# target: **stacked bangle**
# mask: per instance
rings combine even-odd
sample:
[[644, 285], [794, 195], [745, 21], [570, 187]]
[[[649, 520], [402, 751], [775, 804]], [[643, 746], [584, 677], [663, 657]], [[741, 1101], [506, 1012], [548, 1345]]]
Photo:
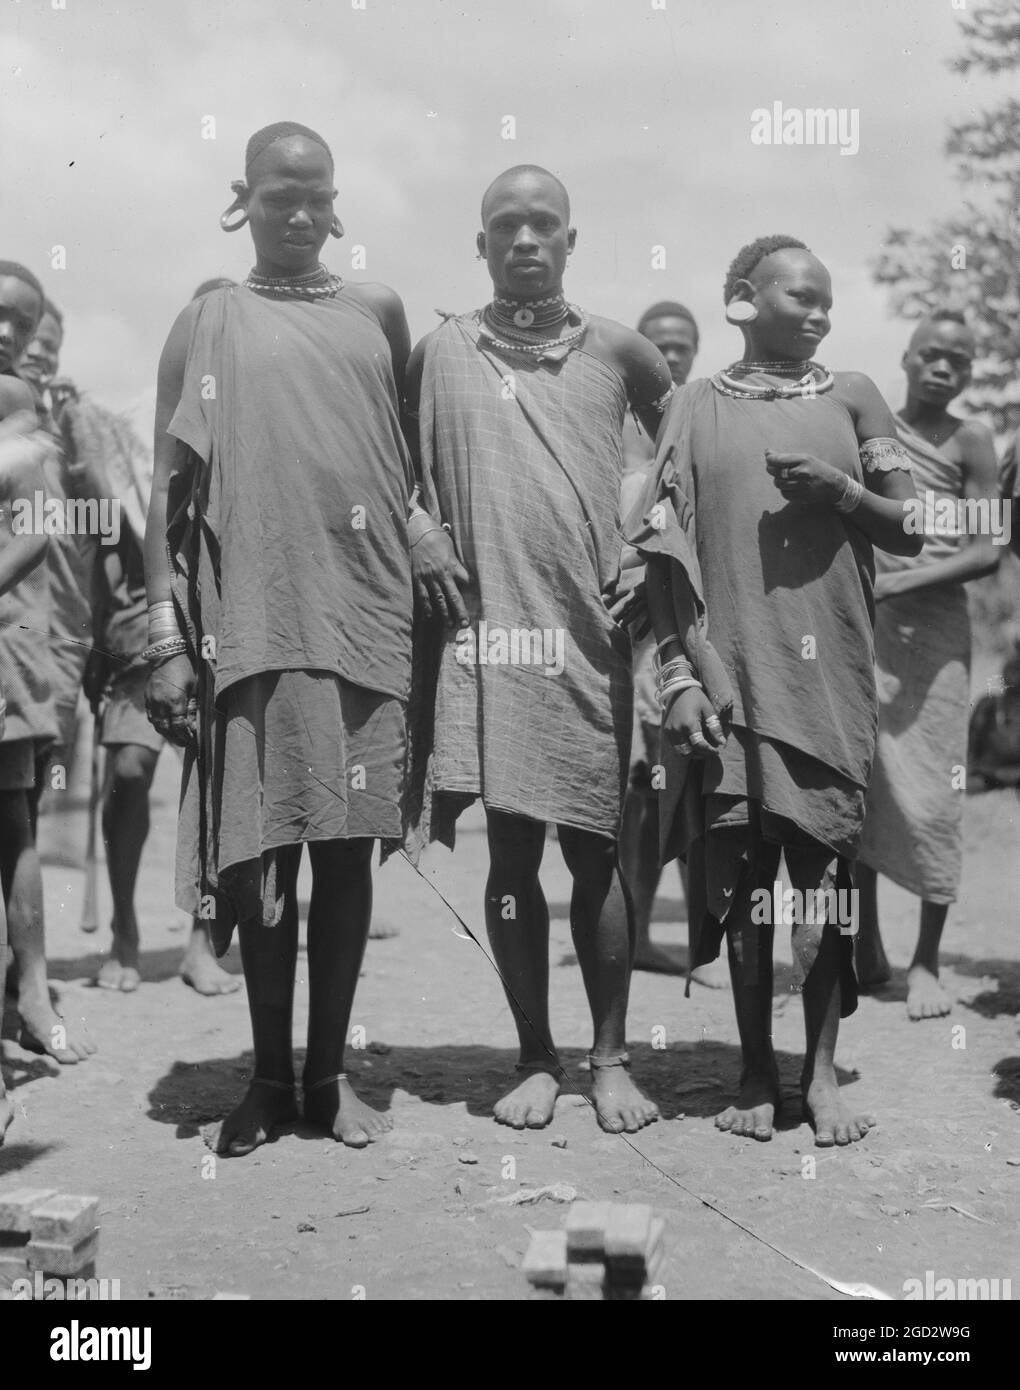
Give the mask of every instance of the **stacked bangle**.
[[148, 635], [150, 643], [157, 643], [167, 638], [180, 636], [173, 600], [163, 600], [154, 602], [148, 605]]
[[864, 486], [851, 476], [847, 475], [844, 489], [840, 497], [834, 504], [835, 509], [844, 514], [852, 512], [860, 505], [864, 492]]
[[[655, 671], [656, 695], [657, 702], [664, 713], [677, 695], [690, 688], [703, 688], [695, 673], [692, 664], [684, 657], [674, 658], [662, 664], [657, 652], [652, 664]], [[660, 646], [676, 639], [670, 636]]]
[[140, 655], [141, 659], [151, 666], [156, 666], [176, 656], [186, 654], [188, 650], [187, 642], [179, 635], [173, 635], [152, 643], [142, 651]]

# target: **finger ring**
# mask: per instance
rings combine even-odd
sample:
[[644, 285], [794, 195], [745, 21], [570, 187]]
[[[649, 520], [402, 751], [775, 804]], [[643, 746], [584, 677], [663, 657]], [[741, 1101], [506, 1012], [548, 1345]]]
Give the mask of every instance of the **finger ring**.
[[706, 724], [714, 728], [721, 728], [721, 723], [718, 717], [714, 714], [706, 718]]
[[690, 755], [693, 750], [690, 742], [684, 741], [679, 746], [679, 752], [684, 755]]

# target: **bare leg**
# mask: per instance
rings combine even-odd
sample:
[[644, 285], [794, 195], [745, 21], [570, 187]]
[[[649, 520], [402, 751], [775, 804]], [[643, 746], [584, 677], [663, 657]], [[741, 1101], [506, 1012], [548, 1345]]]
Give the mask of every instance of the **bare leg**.
[[908, 994], [907, 1001], [908, 1016], [913, 1020], [946, 1016], [951, 1010], [951, 1002], [939, 982], [938, 951], [949, 905], [924, 901], [921, 906], [919, 934], [913, 957], [907, 973]]
[[880, 933], [877, 902], [877, 873], [868, 866], [858, 861], [854, 869], [855, 885], [858, 891], [859, 917], [859, 928], [855, 946], [856, 966], [860, 990], [865, 991], [880, 987], [891, 979], [891, 971]]
[[548, 1012], [549, 950], [549, 914], [538, 876], [544, 850], [545, 826], [540, 822], [488, 809], [487, 820], [490, 867], [485, 896], [485, 916], [489, 939], [502, 979], [519, 1038], [518, 1070], [526, 1074], [524, 1080], [496, 1103], [493, 1114], [497, 1122], [516, 1128], [540, 1128], [551, 1122], [559, 1089], [560, 1064], [551, 1035]]
[[610, 1132], [634, 1132], [658, 1119], [658, 1107], [639, 1091], [622, 1065], [606, 1066], [607, 1060], [619, 1063], [626, 1054], [626, 1015], [629, 992], [633, 933], [625, 891], [620, 876], [615, 843], [610, 838], [560, 825], [559, 838], [564, 859], [574, 881], [569, 920], [593, 1019], [592, 1084], [599, 1126]]
[[313, 880], [308, 922], [309, 1020], [307, 1056], [304, 1069], [305, 1119], [328, 1130], [337, 1141], [359, 1149], [392, 1128], [392, 1120], [359, 1100], [342, 1073], [351, 1012], [370, 924], [372, 905], [371, 858], [375, 840], [363, 838], [310, 844]]
[[[0, 1024], [2, 1021], [7, 969], [7, 928], [6, 913], [1, 895], [0, 898]], [[0, 1068], [0, 1146], [2, 1146], [6, 1132], [13, 1119], [13, 1108], [7, 1095], [1, 1067]]]
[[840, 940], [838, 928], [830, 925], [824, 928], [817, 956], [805, 982], [803, 994], [806, 1042], [805, 1060], [801, 1081], [806, 1115], [815, 1129], [815, 1142], [818, 1147], [842, 1146], [861, 1139], [876, 1122], [871, 1114], [855, 1114], [842, 1101], [836, 1075], [834, 1059], [840, 1016], [839, 954]]
[[742, 1137], [751, 1137], [763, 1142], [771, 1139], [780, 1096], [778, 1070], [772, 1043], [773, 956], [774, 926], [770, 920], [757, 926], [758, 954], [757, 966], [745, 971], [743, 926], [750, 923], [755, 887], [766, 887], [771, 895], [778, 855], [768, 853], [757, 873], [753, 868], [745, 869], [734, 891], [734, 901], [729, 915], [728, 958], [735, 1009], [742, 1050], [742, 1071], [737, 1102], [716, 1116], [715, 1124], [720, 1129]]
[[244, 1099], [222, 1122], [214, 1145], [216, 1152], [228, 1156], [245, 1156], [267, 1141], [275, 1127], [296, 1120], [292, 1042], [293, 997], [298, 935], [297, 879], [301, 846], [276, 851], [280, 859], [278, 870], [283, 879], [285, 900], [282, 921], [275, 927], [266, 927], [256, 920], [241, 924], [238, 929], [247, 988], [254, 1048], [254, 1075]]
[[645, 787], [630, 785], [624, 803], [619, 846], [620, 871], [630, 892], [634, 917], [635, 938], [633, 968], [663, 973], [682, 974], [682, 966], [668, 953], [650, 941], [650, 924], [656, 893], [661, 875], [659, 840], [658, 802], [656, 794]]
[[139, 985], [139, 930], [135, 912], [134, 899], [141, 854], [149, 831], [149, 793], [158, 757], [158, 752], [143, 746], [124, 744], [109, 749], [102, 812], [102, 827], [113, 906], [111, 954], [99, 969], [95, 983], [102, 988], [132, 993]]
[[28, 793], [22, 790], [0, 792], [0, 871], [6, 903], [9, 936], [17, 967], [18, 985], [18, 1010], [22, 1020], [21, 1045], [32, 1051], [49, 1055], [62, 1064], [73, 1064], [86, 1059], [95, 1049], [93, 1044], [75, 1037], [54, 1010], [50, 1001], [46, 967], [42, 877], [38, 854], [31, 834]]

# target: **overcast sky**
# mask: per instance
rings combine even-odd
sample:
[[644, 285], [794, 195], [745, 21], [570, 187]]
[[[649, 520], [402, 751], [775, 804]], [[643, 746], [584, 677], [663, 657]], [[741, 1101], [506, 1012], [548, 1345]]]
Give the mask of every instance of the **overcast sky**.
[[[499, 170], [522, 161], [547, 165], [567, 183], [579, 236], [566, 283], [568, 299], [630, 324], [654, 298], [679, 298], [693, 309], [703, 330], [697, 376], [739, 356], [740, 335], [722, 320], [721, 285], [727, 265], [743, 242], [780, 231], [804, 239], [831, 269], [835, 299], [832, 334], [818, 355], [828, 366], [868, 371], [899, 405], [898, 359], [908, 330], [888, 316], [885, 295], [870, 284], [868, 268], [888, 224], [922, 225], [958, 205], [960, 194], [942, 150], [949, 119], [996, 98], [992, 83], [952, 75], [945, 62], [961, 45], [953, 0], [770, 0], [232, 0], [63, 0], [5, 0], [0, 141], [4, 217], [0, 254], [32, 266], [67, 316], [64, 369], [105, 404], [123, 408], [152, 384], [159, 352], [172, 320], [201, 280], [220, 273], [240, 279], [252, 263], [248, 233], [227, 236], [217, 227], [251, 131], [272, 120], [293, 119], [315, 127], [333, 147], [346, 240], [327, 243], [324, 260], [349, 275], [351, 246], [365, 246], [368, 266], [351, 278], [384, 280], [404, 297], [414, 340], [436, 325], [434, 309], [464, 311], [488, 299], [486, 268], [473, 258], [480, 194]], [[753, 145], [751, 112], [779, 101], [786, 106], [858, 109], [860, 149]], [[67, 247], [67, 269], [51, 270], [51, 246]], [[650, 268], [654, 246], [665, 247], [666, 268]], [[502, 138], [510, 116], [517, 138]]]

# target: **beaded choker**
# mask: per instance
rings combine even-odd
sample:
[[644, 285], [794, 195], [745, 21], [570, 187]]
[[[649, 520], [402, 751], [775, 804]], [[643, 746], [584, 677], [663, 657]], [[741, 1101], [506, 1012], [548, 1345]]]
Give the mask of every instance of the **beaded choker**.
[[[834, 376], [830, 370], [814, 362], [786, 362], [774, 364], [739, 362], [710, 378], [711, 384], [718, 392], [737, 399], [772, 400], [815, 396], [828, 392], [834, 386]], [[773, 387], [761, 387], [751, 386], [734, 376], [734, 372], [744, 375], [754, 372], [765, 372], [776, 375], [801, 375], [788, 385]]]
[[487, 344], [505, 352], [522, 354], [540, 361], [544, 359], [555, 361], [564, 358], [586, 333], [588, 326], [587, 317], [576, 306], [564, 304], [564, 313], [553, 322], [560, 324], [568, 321], [573, 325], [571, 331], [555, 338], [539, 339], [529, 333], [516, 331], [510, 328], [493, 312], [494, 304], [487, 306], [482, 312], [481, 332]]
[[503, 295], [495, 295], [489, 308], [494, 325], [512, 335], [513, 328], [538, 331], [561, 325], [568, 317], [569, 309], [561, 290], [543, 298], [532, 300], [523, 300]]
[[341, 277], [332, 273], [320, 262], [314, 270], [301, 275], [282, 277], [268, 277], [260, 274], [253, 269], [242, 283], [244, 287], [260, 294], [312, 299], [335, 297], [345, 285]]

